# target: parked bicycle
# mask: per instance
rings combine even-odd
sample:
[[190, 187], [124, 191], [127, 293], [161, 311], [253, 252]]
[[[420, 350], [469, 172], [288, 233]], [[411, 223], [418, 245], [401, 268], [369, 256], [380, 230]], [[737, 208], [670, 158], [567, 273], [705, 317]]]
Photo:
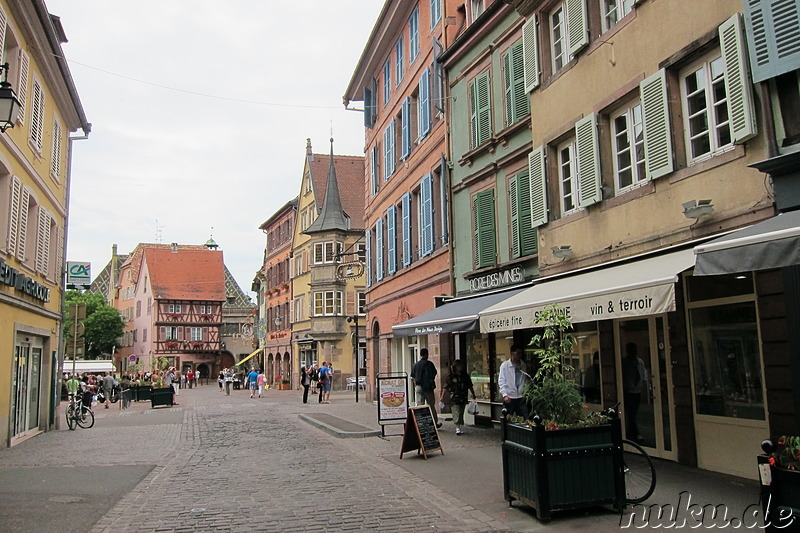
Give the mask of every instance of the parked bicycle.
[[85, 406], [83, 402], [82, 395], [74, 393], [70, 395], [70, 402], [66, 410], [66, 419], [69, 430], [73, 430], [78, 426], [85, 429], [93, 427], [95, 419], [94, 414], [90, 407]]
[[[625, 482], [626, 502], [630, 504], [641, 503], [651, 496], [655, 489], [656, 481], [656, 471], [651, 459], [645, 450], [636, 442], [626, 439], [622, 439], [623, 463], [623, 471]], [[602, 410], [601, 413], [607, 416], [617, 411], [620, 404], [618, 403], [612, 407]]]

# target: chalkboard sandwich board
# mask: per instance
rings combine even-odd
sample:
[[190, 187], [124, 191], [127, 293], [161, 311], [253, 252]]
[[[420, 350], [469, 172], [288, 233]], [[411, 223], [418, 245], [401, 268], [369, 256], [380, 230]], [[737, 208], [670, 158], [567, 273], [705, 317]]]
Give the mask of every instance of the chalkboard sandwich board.
[[434, 422], [432, 412], [429, 406], [422, 406], [409, 408], [405, 428], [400, 458], [402, 459], [404, 453], [416, 449], [418, 453], [422, 453], [425, 459], [427, 459], [427, 453], [432, 451], [439, 450], [444, 455], [439, 438], [438, 430]]

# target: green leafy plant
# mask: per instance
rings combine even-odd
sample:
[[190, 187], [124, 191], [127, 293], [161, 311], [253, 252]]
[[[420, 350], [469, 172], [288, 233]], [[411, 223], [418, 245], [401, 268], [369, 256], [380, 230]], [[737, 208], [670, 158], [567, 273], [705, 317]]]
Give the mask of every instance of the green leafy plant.
[[[524, 394], [534, 415], [538, 415], [549, 429], [554, 429], [587, 424], [583, 416], [583, 404], [577, 383], [572, 378], [574, 370], [567, 360], [576, 342], [575, 338], [570, 332], [573, 328], [571, 321], [564, 310], [555, 304], [547, 307], [537, 315], [535, 323], [543, 327], [542, 332], [533, 336], [529, 345], [538, 362], [538, 369], [526, 388]], [[597, 425], [595, 420], [589, 425]]]
[[772, 453], [770, 455], [769, 464], [789, 470], [800, 470], [800, 436], [782, 436], [777, 442]]

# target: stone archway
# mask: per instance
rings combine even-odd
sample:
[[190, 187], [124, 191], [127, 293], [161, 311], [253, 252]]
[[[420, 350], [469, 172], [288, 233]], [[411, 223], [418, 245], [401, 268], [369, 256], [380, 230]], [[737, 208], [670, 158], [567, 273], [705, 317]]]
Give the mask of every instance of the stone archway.
[[382, 369], [380, 362], [380, 326], [377, 320], [372, 323], [369, 341], [369, 348], [367, 356], [369, 360], [368, 365], [367, 393], [365, 396], [370, 397], [373, 401], [377, 400], [377, 391], [373, 385], [376, 383], [376, 375], [381, 372], [384, 372], [391, 369]]
[[230, 352], [224, 352], [220, 354], [220, 364], [221, 368], [233, 368], [235, 365], [235, 360], [233, 356]]
[[283, 355], [282, 370], [284, 377], [290, 379], [290, 388], [291, 386], [291, 378], [292, 374], [291, 363], [291, 355], [286, 351]]
[[210, 375], [210, 370], [209, 366], [205, 363], [202, 363], [197, 366], [197, 373], [199, 373], [201, 378], [206, 379], [208, 379]]

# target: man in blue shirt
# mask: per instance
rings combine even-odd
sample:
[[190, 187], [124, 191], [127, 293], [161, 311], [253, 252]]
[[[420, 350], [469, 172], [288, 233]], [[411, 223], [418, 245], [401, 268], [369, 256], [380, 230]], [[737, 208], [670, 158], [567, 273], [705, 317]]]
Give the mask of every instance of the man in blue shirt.
[[255, 368], [251, 368], [251, 372], [248, 374], [247, 378], [249, 386], [250, 394], [250, 398], [253, 398], [258, 388], [257, 381], [258, 383], [258, 373]]

